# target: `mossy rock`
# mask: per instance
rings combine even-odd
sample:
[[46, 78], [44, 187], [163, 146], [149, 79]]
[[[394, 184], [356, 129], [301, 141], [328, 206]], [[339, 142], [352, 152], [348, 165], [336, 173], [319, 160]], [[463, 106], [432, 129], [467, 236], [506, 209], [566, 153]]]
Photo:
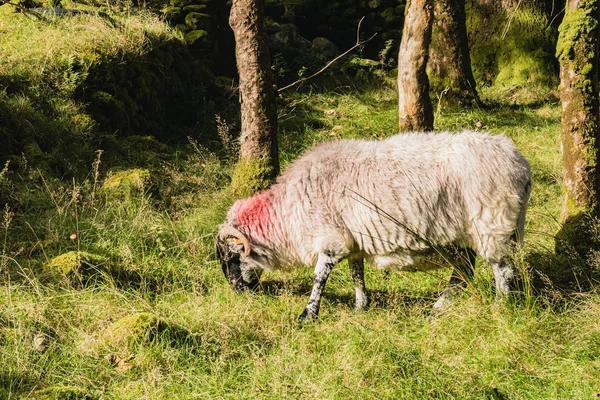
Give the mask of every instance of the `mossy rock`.
[[195, 45], [202, 45], [207, 43], [208, 32], [204, 30], [194, 30], [185, 34], [184, 39], [185, 37], [185, 40], [190, 46]]
[[91, 112], [97, 119], [101, 126], [109, 126], [119, 130], [129, 125], [129, 117], [124, 103], [113, 95], [105, 91], [100, 90], [93, 93], [90, 99], [90, 103], [89, 108]]
[[141, 193], [150, 182], [150, 172], [146, 169], [139, 169], [132, 169], [115, 172], [106, 179], [100, 189], [100, 193], [111, 199], [128, 199], [133, 195]]
[[184, 12], [182, 7], [170, 7], [166, 9], [163, 14], [166, 20], [167, 20], [172, 24], [183, 23], [185, 18], [185, 12]]
[[355, 57], [350, 60], [350, 65], [364, 67], [376, 67], [380, 65], [381, 64], [377, 61], [369, 59], [364, 59], [359, 57]]
[[187, 25], [183, 24], [176, 24], [174, 28], [176, 30], [179, 32], [183, 33], [183, 34], [187, 33], [190, 29]]
[[39, 390], [29, 395], [27, 398], [35, 400], [91, 400], [99, 398], [89, 394], [83, 389], [71, 386], [52, 386], [47, 388]]
[[154, 314], [147, 312], [138, 313], [127, 315], [113, 323], [102, 333], [97, 342], [97, 346], [99, 350], [107, 350], [122, 349], [140, 343], [156, 340], [159, 336], [167, 338], [172, 344], [177, 343], [182, 343], [190, 338], [189, 332], [185, 329], [177, 325], [168, 323]]
[[386, 24], [399, 24], [400, 20], [399, 16], [396, 13], [394, 8], [390, 7], [386, 9], [380, 14]]
[[183, 7], [183, 11], [188, 12], [198, 12], [196, 13], [205, 12], [207, 9], [207, 5], [205, 4], [194, 4], [192, 5], [188, 5]]
[[185, 17], [185, 24], [193, 30], [210, 30], [210, 16], [207, 14], [195, 12], [189, 12]]
[[59, 274], [65, 276], [71, 276], [80, 272], [83, 265], [84, 266], [89, 266], [93, 267], [106, 262], [106, 259], [98, 255], [85, 252], [69, 251], [69, 252], [62, 254], [51, 259], [44, 265], [46, 271], [52, 274]]

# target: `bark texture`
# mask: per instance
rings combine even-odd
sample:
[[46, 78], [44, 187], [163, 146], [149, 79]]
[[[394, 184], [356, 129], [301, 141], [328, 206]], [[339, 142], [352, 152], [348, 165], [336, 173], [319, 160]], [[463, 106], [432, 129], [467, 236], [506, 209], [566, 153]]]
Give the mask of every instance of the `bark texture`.
[[241, 114], [240, 160], [234, 172], [233, 186], [243, 192], [251, 192], [264, 189], [272, 182], [279, 172], [277, 137], [277, 115], [267, 35], [264, 25], [264, 7], [263, 0], [233, 0], [229, 21], [230, 25], [233, 30], [236, 44], [236, 61], [239, 77]]
[[464, 105], [480, 103], [476, 88], [476, 83], [472, 71], [467, 37], [465, 7], [465, 0], [435, 0], [434, 19], [428, 65], [429, 73], [433, 90], [438, 91], [448, 90], [446, 96]]
[[565, 17], [559, 29], [559, 37], [557, 47], [557, 57], [560, 63], [562, 118], [562, 141], [564, 196], [562, 215], [564, 220], [581, 212], [597, 213], [599, 203], [598, 150], [600, 135], [599, 117], [598, 84], [599, 6], [597, 0], [568, 0]]
[[433, 18], [433, 0], [409, 0], [407, 4], [405, 19], [400, 46], [398, 60], [399, 121], [400, 131], [410, 131], [414, 130], [429, 131], [433, 129], [433, 111], [429, 93], [429, 81], [426, 70], [431, 39]]

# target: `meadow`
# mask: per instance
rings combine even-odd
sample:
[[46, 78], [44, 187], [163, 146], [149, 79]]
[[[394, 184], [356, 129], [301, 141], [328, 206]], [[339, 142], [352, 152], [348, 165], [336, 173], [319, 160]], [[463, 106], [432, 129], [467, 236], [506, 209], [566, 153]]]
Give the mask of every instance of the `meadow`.
[[[312, 284], [310, 267], [289, 273], [264, 273], [258, 293], [235, 294], [225, 280], [214, 253], [214, 236], [234, 198], [228, 187], [236, 157], [236, 139], [229, 120], [219, 114], [211, 123], [217, 133], [202, 141], [203, 125], [184, 142], [166, 144], [144, 134], [124, 138], [118, 158], [99, 146], [84, 172], [70, 179], [59, 179], [23, 156], [0, 171], [0, 188], [3, 201], [0, 222], [0, 398], [69, 399], [355, 398], [434, 399], [587, 399], [600, 394], [600, 298], [596, 295], [598, 254], [555, 254], [556, 235], [561, 229], [560, 217], [561, 201], [560, 105], [554, 92], [481, 88], [485, 108], [463, 109], [437, 101], [435, 130], [471, 129], [509, 136], [532, 164], [533, 192], [528, 213], [524, 250], [515, 256], [521, 279], [521, 296], [506, 302], [495, 301], [490, 266], [478, 264], [473, 284], [448, 310], [434, 317], [429, 311], [450, 275], [449, 268], [428, 273], [390, 274], [367, 267], [365, 272], [372, 303], [367, 313], [353, 312], [353, 288], [346, 262], [335, 268], [326, 286], [319, 321], [299, 324], [295, 320], [304, 307]], [[316, 143], [343, 137], [383, 138], [397, 131], [397, 101], [393, 79], [378, 76], [359, 83], [330, 83], [327, 88], [285, 93], [279, 100], [279, 135], [282, 166], [288, 164]], [[63, 120], [80, 127], [83, 110], [66, 95], [58, 104]], [[157, 36], [177, 34], [157, 28]]]

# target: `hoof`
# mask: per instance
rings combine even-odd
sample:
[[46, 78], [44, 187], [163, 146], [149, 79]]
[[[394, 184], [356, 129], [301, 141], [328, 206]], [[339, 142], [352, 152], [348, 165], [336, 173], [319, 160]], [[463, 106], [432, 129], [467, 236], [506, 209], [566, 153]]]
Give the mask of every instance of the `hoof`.
[[307, 321], [312, 321], [317, 319], [319, 315], [312, 312], [307, 309], [305, 309], [301, 315], [297, 318], [297, 321], [300, 323]]

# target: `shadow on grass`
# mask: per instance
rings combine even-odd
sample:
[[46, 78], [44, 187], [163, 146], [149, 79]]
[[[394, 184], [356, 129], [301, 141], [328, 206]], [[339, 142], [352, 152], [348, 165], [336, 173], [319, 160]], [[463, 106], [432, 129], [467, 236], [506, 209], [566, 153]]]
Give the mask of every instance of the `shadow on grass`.
[[525, 260], [531, 271], [531, 284], [535, 294], [547, 296], [551, 299], [567, 299], [571, 297], [575, 297], [579, 294], [593, 292], [599, 288], [600, 278], [600, 239], [598, 234], [600, 227], [598, 219], [587, 214], [581, 213], [570, 217], [564, 222], [560, 230], [555, 236], [555, 245], [553, 251], [549, 249], [532, 252], [526, 255]]
[[22, 398], [21, 396], [27, 397], [28, 394], [35, 388], [39, 381], [30, 373], [20, 373], [3, 370], [5, 371], [0, 370], [0, 398]]
[[[432, 293], [432, 295], [427, 297], [420, 297], [401, 292], [395, 290], [367, 289], [368, 295], [370, 300], [369, 307], [373, 308], [392, 309], [401, 308], [405, 309], [412, 308], [417, 305], [421, 305], [428, 309], [435, 304], [437, 293]], [[309, 298], [312, 288], [312, 283], [307, 280], [279, 281], [271, 280], [266, 280], [260, 284], [259, 294], [270, 296], [281, 296], [288, 295]], [[326, 287], [323, 297], [326, 301], [337, 304], [343, 304], [350, 307], [354, 307], [355, 302], [355, 298], [353, 286], [349, 286], [353, 289], [342, 292], [338, 291], [328, 291]]]

